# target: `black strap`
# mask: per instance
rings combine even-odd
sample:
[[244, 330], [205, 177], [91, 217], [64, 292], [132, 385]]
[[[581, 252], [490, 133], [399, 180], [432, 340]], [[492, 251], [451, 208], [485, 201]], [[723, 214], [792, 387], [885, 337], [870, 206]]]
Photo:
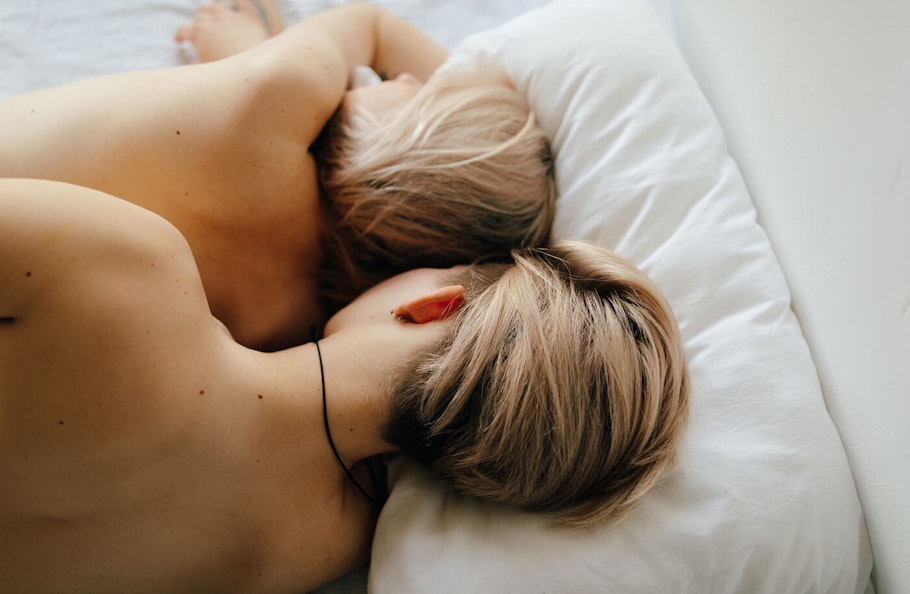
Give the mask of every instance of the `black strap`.
[[[383, 503], [372, 496], [366, 491], [354, 477], [342, 459], [335, 445], [330, 429], [327, 411], [327, 401], [323, 361], [319, 344], [315, 325], [310, 327], [311, 339], [316, 347], [319, 363], [321, 382], [324, 426], [329, 444], [336, 459], [347, 477], [362, 494], [377, 508], [381, 508]], [[371, 460], [367, 458], [367, 463], [374, 488], [378, 494], [380, 491], [379, 483], [372, 464]]]

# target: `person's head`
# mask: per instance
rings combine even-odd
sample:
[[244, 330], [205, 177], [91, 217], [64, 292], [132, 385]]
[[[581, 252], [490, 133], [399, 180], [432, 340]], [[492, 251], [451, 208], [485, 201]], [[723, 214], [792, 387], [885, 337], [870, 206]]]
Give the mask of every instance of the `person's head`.
[[624, 517], [675, 463], [675, 453], [688, 413], [688, 374], [678, 330], [671, 310], [655, 285], [631, 264], [611, 253], [588, 244], [566, 242], [547, 249], [517, 250], [509, 264], [477, 264], [452, 273], [449, 280], [464, 287], [463, 301], [454, 294], [438, 299], [437, 310], [450, 314], [450, 328], [433, 347], [422, 351], [400, 368], [388, 388], [393, 412], [385, 432], [387, 443], [428, 466], [460, 492], [524, 510], [551, 514], [558, 523], [583, 526]]
[[555, 198], [552, 158], [548, 142], [523, 98], [497, 74], [454, 72], [436, 74], [423, 86], [410, 76], [350, 91], [315, 146], [325, 216], [323, 277], [321, 283], [329, 313], [377, 282], [402, 271], [422, 267], [446, 267], [486, 256], [505, 256], [512, 248], [543, 245], [548, 240]]

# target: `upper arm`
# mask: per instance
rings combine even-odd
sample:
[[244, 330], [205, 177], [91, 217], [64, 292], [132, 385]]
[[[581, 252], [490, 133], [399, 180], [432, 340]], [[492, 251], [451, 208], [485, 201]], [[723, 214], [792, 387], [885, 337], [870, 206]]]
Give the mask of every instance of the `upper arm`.
[[362, 3], [353, 3], [315, 14], [292, 26], [266, 43], [272, 43], [298, 47], [298, 51], [306, 49], [312, 40], [321, 37], [330, 43], [340, 59], [345, 81], [353, 68], [359, 65], [367, 65], [391, 78], [405, 71], [425, 81], [448, 56], [447, 50], [412, 24], [380, 8]]
[[227, 59], [202, 65], [212, 74], [216, 84], [228, 85], [228, 94], [236, 95], [238, 87], [248, 90], [247, 94], [258, 113], [274, 113], [276, 125], [300, 131], [302, 138], [314, 141], [343, 98], [351, 73], [356, 66], [366, 65], [390, 77], [405, 71], [425, 80], [445, 59], [447, 51], [412, 25], [388, 13], [367, 4], [349, 4], [311, 16], [269, 39]]

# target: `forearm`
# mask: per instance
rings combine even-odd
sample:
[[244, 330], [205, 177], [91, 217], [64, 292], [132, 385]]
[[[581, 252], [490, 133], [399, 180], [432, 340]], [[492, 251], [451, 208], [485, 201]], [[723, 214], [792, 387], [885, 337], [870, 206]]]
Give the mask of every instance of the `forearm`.
[[371, 68], [391, 78], [403, 72], [409, 73], [425, 81], [443, 62], [448, 56], [448, 51], [422, 31], [410, 23], [381, 9], [376, 16], [376, 50]]
[[427, 79], [448, 56], [447, 50], [412, 24], [380, 8], [367, 4], [350, 4], [341, 7], [316, 14], [289, 28], [283, 35], [305, 38], [309, 31], [317, 31], [329, 37], [338, 45], [349, 73], [358, 65], [367, 65], [386, 77], [391, 78], [403, 72], [409, 73], [423, 80]]

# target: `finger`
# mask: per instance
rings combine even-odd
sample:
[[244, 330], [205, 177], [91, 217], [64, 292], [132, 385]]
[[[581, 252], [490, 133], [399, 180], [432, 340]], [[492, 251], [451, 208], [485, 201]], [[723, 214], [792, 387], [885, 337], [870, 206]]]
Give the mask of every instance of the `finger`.
[[215, 7], [215, 9], [222, 10], [239, 11], [239, 6], [237, 0], [218, 0], [210, 5]]
[[212, 3], [200, 5], [197, 9], [197, 16], [211, 16], [218, 15], [231, 10], [230, 7], [220, 2]]
[[191, 41], [195, 38], [196, 27], [195, 23], [190, 23], [179, 26], [175, 34], [175, 41], [179, 43], [187, 41]]

